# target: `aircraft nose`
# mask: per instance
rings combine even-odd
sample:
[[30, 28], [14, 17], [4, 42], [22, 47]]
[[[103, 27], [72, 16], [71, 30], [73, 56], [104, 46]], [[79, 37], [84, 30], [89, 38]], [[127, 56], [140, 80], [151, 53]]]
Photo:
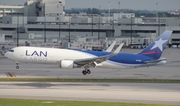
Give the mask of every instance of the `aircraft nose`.
[[9, 58], [11, 54], [10, 52], [7, 52], [3, 55], [5, 55], [5, 57]]
[[7, 52], [3, 55], [6, 57], [8, 57], [8, 52]]

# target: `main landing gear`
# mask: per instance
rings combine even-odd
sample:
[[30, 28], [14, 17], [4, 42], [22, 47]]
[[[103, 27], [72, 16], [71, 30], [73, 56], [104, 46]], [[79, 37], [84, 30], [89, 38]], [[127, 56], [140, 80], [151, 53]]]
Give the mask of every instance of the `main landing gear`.
[[16, 69], [19, 69], [18, 63], [16, 63]]
[[82, 71], [83, 76], [84, 75], [89, 74], [91, 74], [91, 71], [88, 69], [86, 69]]

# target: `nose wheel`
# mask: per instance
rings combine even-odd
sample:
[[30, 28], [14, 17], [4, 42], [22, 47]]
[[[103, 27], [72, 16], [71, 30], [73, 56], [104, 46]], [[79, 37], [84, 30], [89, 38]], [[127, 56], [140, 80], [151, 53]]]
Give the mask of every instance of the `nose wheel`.
[[91, 71], [88, 69], [84, 70], [82, 72], [83, 75], [90, 74], [91, 74]]
[[19, 69], [19, 66], [16, 66], [16, 69]]
[[18, 63], [16, 63], [16, 69], [19, 69]]

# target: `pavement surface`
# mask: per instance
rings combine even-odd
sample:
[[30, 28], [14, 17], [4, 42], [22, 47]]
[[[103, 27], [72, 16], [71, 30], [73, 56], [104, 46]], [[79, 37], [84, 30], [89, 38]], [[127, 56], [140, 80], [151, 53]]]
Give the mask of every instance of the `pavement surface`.
[[51, 82], [46, 83], [36, 82], [0, 82], [0, 98], [11, 98], [30, 99], [51, 100], [67, 100], [88, 101], [94, 101], [111, 102], [136, 103], [157, 104], [167, 104], [180, 105], [180, 85], [178, 84], [150, 84], [142, 83], [144, 84], [138, 83], [69, 83], [55, 82], [51, 83]]
[[[180, 105], [180, 84], [163, 84], [147, 83], [149, 84], [143, 83], [78, 83], [46, 82], [0, 82], [0, 98], [10, 98], [31, 99], [54, 100], [67, 100], [90, 101], [95, 101], [116, 102], [139, 103], [162, 104], [171, 104]], [[24, 78], [28, 77], [32, 78], [43, 77], [50, 77], [57, 78], [55, 77], [64, 78], [118, 78], [141, 79], [147, 79], [151, 78], [164, 79], [180, 79], [180, 49], [167, 49], [162, 57], [166, 57], [168, 59], [168, 63], [165, 65], [158, 66], [147, 68], [140, 68], [124, 70], [100, 69], [102, 68], [93, 69], [95, 68], [91, 68], [92, 74], [85, 76], [80, 72], [84, 69], [71, 69], [67, 70], [61, 69], [56, 65], [31, 64], [19, 63], [20, 69], [15, 69], [16, 64], [12, 61], [7, 59], [0, 55], [0, 78], [15, 77], [20, 78]], [[137, 53], [141, 50], [132, 50], [126, 49], [121, 52]]]

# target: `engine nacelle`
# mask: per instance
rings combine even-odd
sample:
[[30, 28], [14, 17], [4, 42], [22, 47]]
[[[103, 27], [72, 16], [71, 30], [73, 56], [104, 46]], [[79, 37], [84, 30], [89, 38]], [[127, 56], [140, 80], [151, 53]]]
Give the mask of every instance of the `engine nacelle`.
[[74, 68], [74, 61], [72, 60], [61, 60], [59, 65], [61, 69], [62, 68], [65, 69], [69, 69]]

